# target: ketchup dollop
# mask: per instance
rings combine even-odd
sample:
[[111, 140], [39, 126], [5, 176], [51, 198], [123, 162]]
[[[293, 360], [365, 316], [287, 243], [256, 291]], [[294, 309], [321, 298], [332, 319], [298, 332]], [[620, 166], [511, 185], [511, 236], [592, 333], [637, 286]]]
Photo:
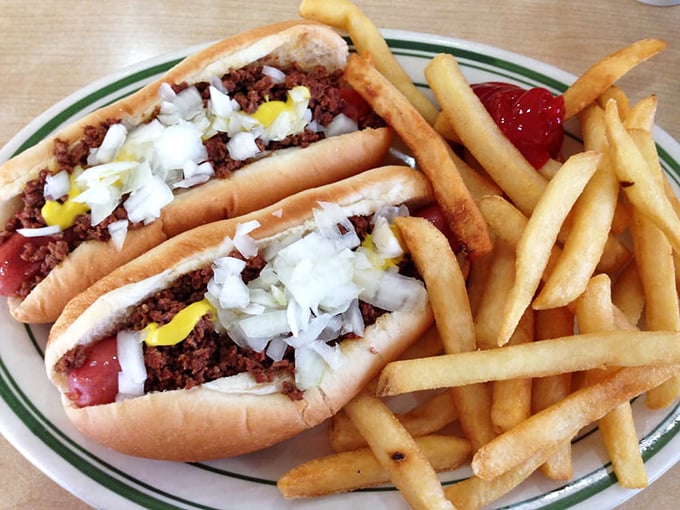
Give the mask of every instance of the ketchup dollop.
[[558, 156], [564, 137], [563, 123], [565, 106], [563, 96], [555, 96], [547, 89], [538, 87], [527, 90], [512, 84], [500, 82], [485, 82], [472, 85], [473, 90], [504, 134], [532, 165], [536, 169], [541, 168], [550, 158]]

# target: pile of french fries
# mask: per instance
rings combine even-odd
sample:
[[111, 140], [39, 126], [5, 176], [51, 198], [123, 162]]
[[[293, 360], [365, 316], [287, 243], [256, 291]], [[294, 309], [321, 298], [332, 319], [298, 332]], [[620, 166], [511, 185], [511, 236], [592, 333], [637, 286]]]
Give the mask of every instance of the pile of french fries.
[[[471, 89], [452, 54], [433, 57], [425, 73], [439, 108], [414, 87], [372, 22], [349, 0], [302, 0], [301, 16], [326, 23], [348, 33], [358, 50], [348, 62], [346, 78], [398, 134], [412, 152], [419, 168], [431, 179], [436, 198], [467, 259], [455, 255], [443, 234], [424, 218], [401, 218], [396, 222], [401, 238], [425, 281], [436, 325], [398, 361], [386, 365], [379, 378], [332, 420], [329, 442], [336, 453], [294, 468], [280, 479], [278, 487], [285, 498], [320, 496], [390, 482], [398, 488], [412, 508], [476, 509], [491, 504], [538, 470], [551, 479], [567, 480], [572, 476], [571, 441], [585, 427], [597, 424], [620, 486], [640, 489], [648, 483], [629, 400], [645, 393], [649, 409], [666, 408], [680, 396], [680, 318], [677, 286], [680, 276], [680, 206], [661, 167], [652, 135], [656, 105], [654, 95], [633, 105], [614, 81], [665, 47], [665, 42], [648, 38], [626, 47], [594, 64], [563, 94], [567, 118], [579, 118], [584, 150], [536, 171], [502, 134]], [[383, 397], [425, 391], [429, 397], [406, 414], [395, 415]], [[435, 474], [469, 462], [474, 476], [444, 488]], [[463, 148], [469, 159], [459, 157], [452, 147]]]

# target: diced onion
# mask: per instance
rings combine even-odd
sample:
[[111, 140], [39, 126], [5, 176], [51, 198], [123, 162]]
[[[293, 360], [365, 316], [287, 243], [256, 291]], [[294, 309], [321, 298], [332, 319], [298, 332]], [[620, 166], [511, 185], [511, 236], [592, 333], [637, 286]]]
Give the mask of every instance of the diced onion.
[[44, 197], [48, 200], [56, 200], [68, 194], [71, 186], [70, 177], [67, 171], [61, 171], [53, 175], [47, 175], [44, 190]]
[[131, 194], [128, 199], [124, 202], [124, 206], [128, 214], [128, 219], [132, 222], [140, 222], [149, 223], [160, 217], [161, 209], [171, 202], [174, 197], [171, 190], [163, 179], [157, 176], [153, 176], [140, 188]]
[[358, 130], [358, 123], [342, 113], [336, 116], [325, 128], [325, 133], [327, 137], [331, 137], [353, 132]]
[[227, 143], [227, 149], [232, 159], [241, 161], [246, 160], [255, 156], [260, 152], [260, 150], [255, 141], [255, 136], [249, 132], [240, 132], [233, 135], [231, 139]]
[[128, 131], [126, 127], [121, 123], [116, 123], [109, 126], [107, 131], [100, 146], [95, 152], [94, 157], [96, 163], [107, 163], [113, 161], [118, 152], [125, 142]]
[[124, 244], [128, 229], [128, 220], [118, 220], [108, 225], [108, 230], [112, 241], [117, 250], [120, 251]]
[[297, 388], [303, 391], [317, 386], [320, 382], [325, 368], [325, 364], [323, 359], [314, 349], [307, 347], [295, 349], [295, 381]]
[[385, 217], [380, 217], [376, 220], [372, 234], [372, 239], [374, 244], [380, 255], [386, 258], [395, 258], [403, 255], [404, 251], [397, 237], [390, 227]]
[[249, 258], [253, 257], [258, 254], [258, 249], [253, 239], [248, 234], [259, 227], [260, 223], [256, 220], [238, 224], [236, 230], [233, 240], [234, 246], [244, 257]]
[[279, 84], [285, 82], [286, 76], [284, 72], [277, 68], [268, 65], [264, 65], [262, 69], [262, 73], [267, 76], [268, 76], [272, 79], [274, 83]]
[[141, 336], [138, 332], [124, 330], [117, 333], [117, 355], [121, 370], [118, 375], [118, 395], [117, 400], [128, 397], [139, 396], [144, 395], [144, 384], [147, 378], [147, 372], [144, 363]]
[[16, 230], [16, 232], [24, 237], [30, 238], [35, 237], [47, 236], [57, 234], [62, 231], [59, 225], [55, 225], [53, 226], [49, 226], [37, 228], [21, 228]]

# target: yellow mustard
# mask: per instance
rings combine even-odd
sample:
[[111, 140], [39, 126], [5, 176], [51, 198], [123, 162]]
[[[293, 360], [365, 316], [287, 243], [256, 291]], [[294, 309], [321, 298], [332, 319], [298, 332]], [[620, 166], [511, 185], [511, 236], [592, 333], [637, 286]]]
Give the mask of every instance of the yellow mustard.
[[72, 200], [80, 194], [80, 189], [76, 186], [74, 177], [72, 174], [70, 178], [71, 184], [67, 200], [63, 203], [53, 200], [47, 200], [41, 210], [43, 218], [48, 226], [53, 226], [58, 225], [63, 231], [73, 225], [76, 217], [86, 213], [90, 210], [88, 204]]
[[[255, 119], [266, 127], [269, 127], [283, 111], [293, 111], [295, 101], [292, 94], [288, 91], [288, 96], [286, 101], [267, 101], [261, 104], [252, 116]], [[294, 89], [304, 89], [304, 97], [308, 99], [310, 95], [309, 89], [305, 87], [299, 86]]]
[[152, 346], [168, 346], [177, 344], [185, 339], [191, 332], [201, 317], [207, 314], [216, 315], [216, 309], [209, 303], [207, 299], [203, 299], [188, 306], [176, 314], [170, 322], [164, 325], [160, 326], [156, 323], [149, 324], [144, 330], [145, 336], [144, 340], [147, 345]]

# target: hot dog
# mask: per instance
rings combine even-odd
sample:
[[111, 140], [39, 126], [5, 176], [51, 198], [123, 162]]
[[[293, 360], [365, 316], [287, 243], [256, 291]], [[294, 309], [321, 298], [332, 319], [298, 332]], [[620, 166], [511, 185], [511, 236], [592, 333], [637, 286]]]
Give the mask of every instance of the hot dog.
[[293, 436], [333, 415], [390, 361], [431, 326], [433, 319], [423, 284], [389, 223], [394, 217], [432, 202], [431, 184], [421, 173], [408, 167], [386, 166], [325, 186], [298, 193], [260, 211], [198, 227], [177, 236], [104, 277], [68, 304], [50, 332], [45, 355], [47, 374], [59, 390], [66, 414], [82, 433], [111, 448], [136, 456], [186, 461], [231, 456], [260, 449]]
[[345, 41], [328, 27], [308, 22], [288, 22], [255, 29], [213, 45], [183, 60], [165, 75], [134, 94], [90, 114], [0, 166], [0, 295], [6, 295], [13, 317], [24, 322], [53, 322], [67, 301], [108, 272], [176, 234], [199, 225], [256, 210], [300, 190], [332, 182], [380, 164], [390, 146], [390, 131], [341, 78], [348, 51]]

